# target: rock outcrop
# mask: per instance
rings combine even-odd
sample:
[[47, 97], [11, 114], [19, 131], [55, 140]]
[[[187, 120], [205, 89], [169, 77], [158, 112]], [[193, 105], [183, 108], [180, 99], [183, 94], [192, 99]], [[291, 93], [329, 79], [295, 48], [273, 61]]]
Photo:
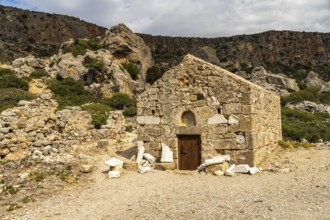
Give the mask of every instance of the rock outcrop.
[[217, 53], [215, 49], [208, 46], [206, 46], [201, 48], [195, 52], [194, 53], [195, 56], [200, 58], [210, 63], [220, 66], [220, 61], [218, 57], [217, 58]]
[[43, 59], [37, 58], [31, 55], [28, 55], [30, 56], [15, 59], [12, 63], [12, 67], [9, 67], [16, 73], [18, 77], [27, 77], [31, 75], [35, 69], [40, 69], [45, 67], [45, 62]]
[[107, 31], [103, 40], [105, 44], [107, 49], [118, 59], [124, 59], [135, 64], [139, 66], [142, 75], [144, 75], [148, 69], [154, 64], [149, 48], [146, 45], [141, 37], [135, 34], [127, 27], [123, 24], [118, 24]]
[[296, 109], [303, 110], [309, 112], [313, 112], [327, 113], [330, 117], [330, 107], [329, 105], [319, 104], [314, 102], [308, 101], [304, 101], [296, 104], [292, 104], [290, 103], [286, 105], [286, 107], [292, 109]]
[[307, 77], [302, 81], [308, 85], [306, 86], [312, 87], [319, 88], [321, 92], [322, 91], [330, 91], [330, 82], [326, 82], [319, 77], [319, 74], [316, 73], [312, 71], [310, 72], [309, 72]]
[[251, 75], [250, 81], [263, 87], [269, 90], [274, 91], [278, 93], [283, 96], [284, 95], [288, 95], [290, 90], [291, 91], [296, 91], [300, 90], [295, 80], [284, 76], [279, 74], [273, 74], [269, 73], [262, 67], [255, 67], [252, 72]]
[[104, 34], [106, 28], [95, 25], [70, 16], [29, 11], [0, 5], [1, 34], [0, 37], [0, 61], [5, 61], [9, 62], [19, 57], [23, 57], [31, 54], [38, 57], [49, 56], [56, 52], [61, 44], [71, 38], [93, 38]]
[[[330, 33], [301, 32], [287, 31], [268, 31], [266, 32], [249, 35], [239, 35], [231, 37], [205, 38], [182, 37], [155, 36], [144, 34], [140, 34], [153, 53], [157, 54], [161, 58], [165, 55], [169, 63], [174, 59], [178, 58], [174, 55], [179, 52], [182, 54], [192, 53], [198, 56], [197, 51], [206, 46], [217, 50], [217, 56], [221, 63], [221, 67], [228, 69], [229, 71], [236, 72], [239, 67], [250, 63], [252, 67], [263, 66], [268, 70], [274, 73], [283, 73], [291, 77], [296, 76], [297, 72], [301, 72], [302, 76], [307, 76], [309, 68], [319, 73], [324, 80], [330, 80], [329, 61]], [[226, 67], [227, 62], [234, 64], [230, 67]], [[155, 63], [164, 61], [155, 59]]]

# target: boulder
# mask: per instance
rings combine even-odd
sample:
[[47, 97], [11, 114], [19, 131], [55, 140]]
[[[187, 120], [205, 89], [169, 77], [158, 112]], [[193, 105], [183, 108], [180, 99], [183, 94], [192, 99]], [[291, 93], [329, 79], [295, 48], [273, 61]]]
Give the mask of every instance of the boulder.
[[307, 84], [308, 87], [314, 87], [318, 88], [322, 91], [330, 91], [330, 82], [326, 82], [321, 79], [318, 74], [312, 71], [311, 70], [308, 74], [308, 76], [302, 81]]
[[267, 89], [273, 91], [280, 93], [281, 91], [283, 94], [283, 89], [291, 91], [296, 91], [300, 90], [295, 80], [287, 77], [285, 75], [268, 73], [264, 68], [265, 67], [259, 66], [261, 67], [255, 67], [252, 72], [250, 81]]
[[104, 38], [103, 42], [108, 50], [118, 59], [125, 58], [129, 62], [133, 63], [139, 66], [141, 71], [141, 76], [143, 76], [152, 65], [153, 67], [153, 61], [151, 53], [149, 49], [146, 45], [141, 37], [135, 34], [124, 24], [119, 24], [114, 26], [109, 30], [107, 30]]
[[217, 55], [217, 53], [215, 49], [208, 46], [204, 46], [206, 47], [203, 47], [194, 52], [193, 55], [202, 59], [210, 63], [220, 66], [220, 61]]

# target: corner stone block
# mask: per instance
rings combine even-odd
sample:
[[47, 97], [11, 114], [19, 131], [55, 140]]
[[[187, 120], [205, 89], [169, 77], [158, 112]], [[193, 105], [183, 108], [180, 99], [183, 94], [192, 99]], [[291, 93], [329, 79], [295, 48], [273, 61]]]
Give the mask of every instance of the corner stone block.
[[149, 116], [138, 116], [137, 118], [137, 122], [140, 124], [147, 124], [156, 125], [160, 124], [160, 119], [159, 117]]
[[207, 123], [210, 125], [215, 124], [227, 124], [228, 122], [226, 118], [222, 115], [214, 115], [213, 117], [209, 118]]
[[228, 120], [228, 124], [231, 125], [240, 123], [239, 122], [239, 117], [235, 115], [230, 115]]

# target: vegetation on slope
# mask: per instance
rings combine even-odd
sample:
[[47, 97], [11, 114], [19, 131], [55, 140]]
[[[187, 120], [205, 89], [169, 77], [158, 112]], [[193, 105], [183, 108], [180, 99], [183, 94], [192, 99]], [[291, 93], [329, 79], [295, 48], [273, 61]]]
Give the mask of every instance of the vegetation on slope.
[[325, 113], [313, 113], [300, 110], [295, 110], [284, 107], [287, 103], [295, 104], [306, 100], [321, 104], [330, 105], [330, 92], [321, 92], [316, 88], [307, 88], [290, 94], [289, 96], [281, 98], [282, 110], [282, 123], [283, 137], [287, 139], [299, 141], [305, 139], [310, 142], [317, 142], [320, 138], [324, 141], [330, 141], [330, 116]]
[[28, 82], [23, 79], [18, 78], [12, 70], [0, 68], [0, 112], [1, 112], [9, 108], [11, 108], [15, 107], [20, 100], [31, 100], [35, 98], [35, 96], [27, 91], [29, 87]]

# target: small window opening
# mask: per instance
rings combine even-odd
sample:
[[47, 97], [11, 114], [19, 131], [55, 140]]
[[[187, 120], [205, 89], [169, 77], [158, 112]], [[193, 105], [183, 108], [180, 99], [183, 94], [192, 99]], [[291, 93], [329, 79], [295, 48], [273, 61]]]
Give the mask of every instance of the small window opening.
[[191, 111], [187, 111], [183, 113], [181, 119], [181, 125], [186, 126], [192, 125], [196, 125], [196, 121], [195, 116]]
[[203, 94], [197, 94], [197, 100], [200, 100], [204, 98]]
[[155, 110], [151, 110], [153, 115], [155, 114]]
[[217, 113], [220, 114], [221, 114], [221, 108], [219, 106], [217, 109]]

